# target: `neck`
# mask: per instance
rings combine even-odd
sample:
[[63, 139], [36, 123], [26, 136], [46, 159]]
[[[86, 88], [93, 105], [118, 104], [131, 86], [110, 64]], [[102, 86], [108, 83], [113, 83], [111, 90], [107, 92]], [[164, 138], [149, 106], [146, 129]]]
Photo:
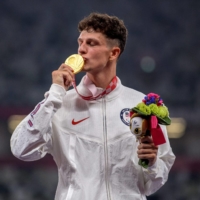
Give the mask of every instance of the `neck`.
[[87, 75], [96, 87], [99, 87], [105, 89], [116, 75], [116, 71], [114, 69], [113, 72], [105, 73], [101, 72], [93, 74], [88, 72], [87, 71]]

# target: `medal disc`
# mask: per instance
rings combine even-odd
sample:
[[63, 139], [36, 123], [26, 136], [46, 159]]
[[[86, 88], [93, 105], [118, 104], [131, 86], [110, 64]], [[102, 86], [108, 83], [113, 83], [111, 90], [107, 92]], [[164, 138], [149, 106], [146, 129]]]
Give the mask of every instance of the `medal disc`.
[[65, 60], [65, 64], [69, 66], [74, 70], [74, 74], [75, 74], [79, 73], [82, 69], [84, 64], [84, 61], [81, 55], [77, 54], [74, 54], [70, 56]]

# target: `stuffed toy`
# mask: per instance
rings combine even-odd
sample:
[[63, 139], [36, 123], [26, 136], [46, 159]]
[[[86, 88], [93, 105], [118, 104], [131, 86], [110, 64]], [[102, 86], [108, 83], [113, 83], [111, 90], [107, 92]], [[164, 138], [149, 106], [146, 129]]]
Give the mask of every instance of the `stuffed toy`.
[[[140, 103], [135, 107], [132, 108], [130, 112], [130, 129], [131, 131], [135, 136], [138, 142], [141, 138], [148, 136], [151, 136], [153, 141], [156, 146], [159, 145], [166, 143], [166, 141], [163, 133], [161, 127], [160, 129], [160, 124], [165, 125], [169, 125], [171, 124], [171, 120], [169, 116], [169, 112], [167, 107], [164, 105], [163, 101], [158, 94], [153, 93], [149, 93], [149, 94], [145, 96], [141, 103]], [[143, 160], [139, 160], [139, 165], [140, 165], [145, 168], [149, 167], [148, 166], [148, 160], [146, 159], [141, 159]]]

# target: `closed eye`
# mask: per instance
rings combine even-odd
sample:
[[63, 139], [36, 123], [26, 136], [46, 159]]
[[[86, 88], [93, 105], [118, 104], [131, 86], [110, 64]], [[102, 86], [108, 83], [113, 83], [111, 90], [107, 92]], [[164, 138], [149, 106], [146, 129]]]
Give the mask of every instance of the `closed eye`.
[[93, 46], [98, 45], [98, 42], [93, 40], [88, 40], [87, 43], [88, 45]]
[[89, 46], [95, 46], [100, 44], [99, 41], [92, 38], [89, 38], [85, 41], [80, 38], [79, 37], [77, 41], [79, 46], [83, 44], [84, 43]]

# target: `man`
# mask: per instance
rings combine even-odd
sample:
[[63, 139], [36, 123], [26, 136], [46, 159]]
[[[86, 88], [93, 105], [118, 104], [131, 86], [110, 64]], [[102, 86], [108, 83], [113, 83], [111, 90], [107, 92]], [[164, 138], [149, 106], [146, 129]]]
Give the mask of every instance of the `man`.
[[[64, 63], [57, 70], [52, 73], [52, 79], [53, 83], [50, 89], [45, 95], [45, 99], [36, 106], [35, 110], [28, 115], [18, 126], [12, 136], [11, 141], [11, 148], [14, 155], [20, 159], [26, 161], [31, 161], [41, 159], [46, 153], [50, 153], [53, 157], [58, 167], [58, 175], [59, 179], [55, 199], [62, 200], [144, 200], [146, 195], [150, 195], [159, 189], [167, 180], [169, 171], [174, 161], [174, 155], [171, 150], [165, 127], [162, 127], [167, 142], [159, 147], [155, 146], [151, 138], [147, 137], [142, 139], [139, 145], [130, 131], [129, 124], [127, 117], [130, 109], [143, 100], [144, 94], [126, 87], [122, 85], [120, 80], [116, 75], [116, 67], [118, 58], [123, 51], [126, 43], [127, 31], [123, 21], [116, 17], [105, 14], [93, 13], [79, 22], [78, 26], [80, 33], [78, 40], [78, 53], [84, 58], [84, 65], [83, 69], [86, 73], [81, 82], [76, 89], [68, 90], [71, 85], [74, 78], [73, 70]], [[141, 167], [138, 163], [138, 159], [149, 159], [149, 165], [147, 169]]]

